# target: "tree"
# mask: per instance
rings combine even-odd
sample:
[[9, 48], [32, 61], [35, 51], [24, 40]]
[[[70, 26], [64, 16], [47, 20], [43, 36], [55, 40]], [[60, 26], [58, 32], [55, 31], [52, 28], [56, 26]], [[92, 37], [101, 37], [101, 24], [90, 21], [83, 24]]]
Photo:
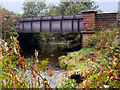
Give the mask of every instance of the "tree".
[[98, 13], [102, 13], [105, 12], [100, 9], [96, 9]]
[[36, 0], [32, 1], [30, 0], [26, 0], [28, 1], [25, 1], [23, 5], [24, 5], [23, 10], [24, 10], [23, 17], [32, 17], [43, 16], [44, 14], [45, 9], [47, 9], [46, 6], [45, 2], [43, 1], [42, 3], [40, 0]]
[[[9, 34], [12, 33], [13, 35], [18, 36], [17, 32], [18, 26], [18, 24], [16, 20], [16, 13], [15, 13], [11, 11], [6, 10], [8, 9], [2, 8], [2, 16], [1, 17], [2, 21], [1, 25], [2, 23], [2, 39], [3, 39], [7, 41], [8, 42], [10, 38], [11, 35]], [[4, 39], [4, 38], [5, 38], [6, 39]], [[10, 32], [10, 33], [9, 33], [9, 32]]]
[[[76, 0], [68, 0], [64, 2], [61, 1], [59, 5], [57, 6], [53, 6], [55, 7], [50, 8], [49, 12], [50, 14], [49, 15], [55, 15], [53, 16], [60, 15], [69, 15], [82, 14], [80, 13], [84, 10], [95, 10], [99, 7], [96, 5], [95, 6], [95, 2], [90, 0], [86, 1], [88, 2], [83, 2]], [[46, 14], [48, 15], [48, 13]]]

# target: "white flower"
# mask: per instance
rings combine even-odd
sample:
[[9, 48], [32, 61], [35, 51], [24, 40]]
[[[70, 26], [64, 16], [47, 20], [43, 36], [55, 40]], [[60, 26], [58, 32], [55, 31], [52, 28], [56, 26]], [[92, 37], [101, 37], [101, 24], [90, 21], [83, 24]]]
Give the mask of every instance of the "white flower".
[[109, 88], [109, 86], [108, 85], [104, 85], [104, 88]]

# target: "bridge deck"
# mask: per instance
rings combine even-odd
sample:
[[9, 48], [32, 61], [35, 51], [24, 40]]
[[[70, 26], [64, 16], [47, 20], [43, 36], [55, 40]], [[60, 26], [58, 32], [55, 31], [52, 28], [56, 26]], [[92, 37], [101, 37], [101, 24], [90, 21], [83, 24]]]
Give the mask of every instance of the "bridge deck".
[[83, 15], [69, 15], [65, 16], [48, 16], [36, 17], [24, 18], [20, 18], [18, 19], [19, 23], [19, 28], [18, 33], [33, 33], [48, 32], [79, 32], [83, 31]]

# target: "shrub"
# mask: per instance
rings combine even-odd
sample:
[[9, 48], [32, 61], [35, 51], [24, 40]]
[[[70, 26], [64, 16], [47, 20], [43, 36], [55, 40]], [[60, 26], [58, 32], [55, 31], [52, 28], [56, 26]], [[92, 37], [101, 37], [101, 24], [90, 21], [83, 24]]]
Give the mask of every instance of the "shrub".
[[[5, 19], [7, 18], [5, 17], [9, 15], [9, 11], [8, 11], [5, 9], [3, 9], [2, 12], [3, 13], [2, 20], [2, 26], [3, 24], [2, 31], [2, 39], [0, 39], [0, 42], [2, 42], [2, 48], [1, 46], [0, 50], [2, 50], [2, 54], [0, 58], [2, 62], [2, 76], [1, 74], [2, 82], [2, 88], [35, 88], [39, 87], [50, 88], [50, 86], [44, 78], [39, 74], [38, 61], [38, 53], [37, 50], [35, 54], [36, 58], [36, 62], [34, 63], [28, 63], [22, 56], [21, 58], [20, 52], [19, 41], [18, 43], [17, 38], [18, 36], [16, 31], [17, 27], [16, 24], [18, 23], [16, 22], [14, 17], [10, 17], [9, 19]], [[41, 64], [44, 64], [44, 70], [45, 69], [47, 63], [45, 63], [49, 61], [45, 60], [46, 61]], [[32, 74], [30, 75], [28, 75], [28, 72]]]
[[[73, 73], [75, 69], [82, 69], [81, 72], [81, 73], [85, 78], [85, 80], [81, 83], [78, 84], [83, 88], [120, 88], [120, 47], [119, 43], [118, 30], [114, 30], [112, 31], [104, 31], [96, 32], [93, 36], [91, 40], [89, 40], [89, 44], [94, 47], [95, 45], [96, 49], [92, 48], [84, 48], [77, 52], [70, 53], [66, 56], [62, 57], [60, 57], [61, 61], [60, 62], [68, 63], [68, 65], [74, 65], [73, 69], [72, 67]], [[78, 57], [85, 58], [84, 61], [79, 62], [81, 61], [79, 59], [75, 59]], [[67, 57], [71, 55], [72, 55], [71, 58], [69, 58]], [[88, 53], [91, 52], [92, 52], [92, 55]], [[84, 66], [84, 68], [80, 68], [82, 67], [80, 66]], [[67, 84], [66, 87], [69, 86], [69, 84]], [[69, 70], [71, 69], [69, 68], [68, 68]], [[69, 81], [68, 79], [67, 83]], [[70, 86], [73, 87], [75, 86]], [[62, 84], [61, 86], [63, 86]], [[74, 60], [71, 60], [72, 59]], [[72, 63], [69, 63], [70, 62]], [[81, 64], [82, 62], [82, 65]]]
[[100, 31], [96, 31], [95, 34], [93, 34], [92, 38], [88, 40], [88, 43], [89, 47], [95, 47], [96, 49], [105, 48], [107, 42], [109, 42], [110, 46], [112, 45], [113, 41], [114, 41], [117, 34], [118, 34], [118, 30], [116, 29], [115, 29], [111, 31], [110, 30]]

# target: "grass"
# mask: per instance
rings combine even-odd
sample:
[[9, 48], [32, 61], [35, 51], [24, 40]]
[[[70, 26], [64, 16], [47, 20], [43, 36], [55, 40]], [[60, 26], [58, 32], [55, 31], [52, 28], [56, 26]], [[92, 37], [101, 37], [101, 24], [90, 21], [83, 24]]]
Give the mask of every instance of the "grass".
[[70, 80], [69, 79], [70, 74], [76, 74], [75, 70], [76, 71], [81, 72], [81, 74], [85, 77], [85, 81], [82, 82], [84, 83], [80, 83], [80, 86], [83, 88], [105, 88], [106, 85], [109, 88], [120, 88], [120, 82], [119, 80], [120, 76], [119, 71], [120, 73], [120, 46], [119, 42], [118, 31], [116, 30], [111, 31], [107, 30], [105, 31], [100, 31], [94, 34], [89, 43], [90, 47], [84, 48], [76, 52], [67, 53], [69, 54], [66, 56], [62, 56], [58, 58], [60, 63], [60, 66], [63, 68], [67, 68], [67, 72], [64, 79], [68, 78], [68, 80], [64, 80], [66, 83], [66, 85], [60, 85], [63, 87], [75, 87], [73, 86], [69, 86], [74, 83], [69, 83]]
[[87, 61], [85, 60], [94, 56], [95, 49], [93, 48], [85, 48], [78, 51], [69, 53], [68, 54], [67, 56], [62, 56], [58, 58], [59, 62], [60, 62], [60, 66], [63, 68], [65, 68], [67, 66], [68, 71], [70, 68], [77, 67], [79, 66], [80, 68], [80, 65], [84, 67], [86, 66], [84, 65], [87, 65], [89, 61]]

